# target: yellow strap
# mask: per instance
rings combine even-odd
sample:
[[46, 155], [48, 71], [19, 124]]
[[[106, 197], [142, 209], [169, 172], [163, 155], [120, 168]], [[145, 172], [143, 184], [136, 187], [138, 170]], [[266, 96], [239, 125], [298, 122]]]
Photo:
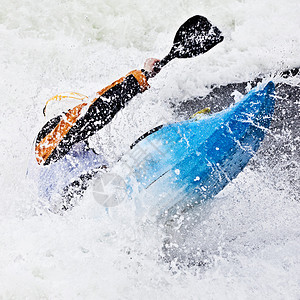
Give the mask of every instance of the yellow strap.
[[54, 101], [60, 101], [67, 98], [69, 99], [73, 99], [80, 100], [87, 99], [88, 97], [82, 94], [75, 92], [64, 92], [66, 93], [59, 94], [49, 99], [46, 103], [43, 109], [43, 113], [45, 117], [46, 115], [46, 110], [49, 103], [49, 102]]

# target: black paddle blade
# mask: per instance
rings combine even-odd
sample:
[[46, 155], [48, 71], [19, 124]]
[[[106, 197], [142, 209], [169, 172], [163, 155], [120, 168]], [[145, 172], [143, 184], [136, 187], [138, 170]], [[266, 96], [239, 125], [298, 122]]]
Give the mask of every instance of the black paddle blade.
[[154, 65], [153, 72], [149, 73], [149, 77], [153, 77], [169, 62], [175, 58], [186, 58], [193, 57], [208, 51], [219, 43], [223, 41], [224, 37], [223, 38], [221, 31], [217, 27], [212, 25], [206, 18], [202, 16], [197, 15], [187, 20], [183, 25], [181, 25], [176, 34], [173, 43], [173, 45], [168, 55]]
[[217, 27], [212, 25], [208, 20], [208, 19], [202, 16], [196, 15], [187, 20], [183, 25], [181, 25], [175, 36], [172, 49], [171, 48], [170, 55], [179, 58], [186, 58], [193, 57], [208, 51], [219, 43], [223, 41], [224, 37], [222, 36], [221, 32]]

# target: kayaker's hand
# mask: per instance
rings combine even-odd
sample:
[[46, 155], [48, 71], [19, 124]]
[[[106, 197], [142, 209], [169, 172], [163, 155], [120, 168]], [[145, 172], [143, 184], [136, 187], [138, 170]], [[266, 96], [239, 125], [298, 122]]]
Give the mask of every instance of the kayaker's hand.
[[148, 72], [150, 76], [150, 77], [154, 77], [158, 72], [156, 72], [154, 71], [154, 67], [155, 63], [159, 62], [161, 60], [154, 58], [149, 58], [145, 61], [144, 66], [144, 70]]

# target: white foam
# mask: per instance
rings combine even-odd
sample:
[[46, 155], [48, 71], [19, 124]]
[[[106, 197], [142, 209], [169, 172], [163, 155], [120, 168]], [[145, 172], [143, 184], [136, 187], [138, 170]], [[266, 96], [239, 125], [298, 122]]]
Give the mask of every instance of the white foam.
[[[251, 79], [258, 74], [299, 65], [300, 34], [299, 1], [268, 0], [262, 1], [217, 0], [161, 1], [116, 0], [38, 1], [29, 0], [24, 2], [2, 0], [0, 15], [1, 46], [0, 51], [1, 76], [0, 145], [0, 216], [1, 220], [0, 233], [0, 298], [99, 299], [207, 298], [216, 299], [249, 298], [296, 299], [300, 294], [299, 203], [294, 201], [293, 188], [289, 183], [287, 172], [279, 177], [266, 167], [258, 172], [249, 168], [219, 195], [206, 219], [197, 219], [197, 214], [184, 217], [182, 223], [189, 231], [182, 229], [172, 241], [171, 251], [162, 251], [165, 229], [149, 224], [136, 224], [129, 211], [118, 220], [110, 217], [101, 206], [96, 203], [89, 190], [80, 206], [60, 217], [41, 210], [35, 192], [24, 179], [31, 143], [44, 121], [42, 110], [47, 99], [61, 92], [74, 91], [90, 95], [135, 68], [141, 68], [146, 57], [162, 57], [168, 52], [177, 28], [189, 17], [195, 14], [205, 15], [225, 33], [224, 42], [205, 54], [196, 58], [171, 61], [151, 83], [151, 89], [131, 101], [130, 105], [117, 116], [105, 132], [99, 133], [100, 143], [106, 152], [115, 148], [114, 159], [123, 153], [128, 145], [141, 134], [163, 121], [174, 121], [175, 117], [168, 105], [170, 98], [177, 104], [187, 98], [207, 94], [210, 84], [223, 84]], [[188, 259], [208, 263], [200, 267], [176, 269], [176, 261]], [[172, 271], [161, 258], [173, 251]]]

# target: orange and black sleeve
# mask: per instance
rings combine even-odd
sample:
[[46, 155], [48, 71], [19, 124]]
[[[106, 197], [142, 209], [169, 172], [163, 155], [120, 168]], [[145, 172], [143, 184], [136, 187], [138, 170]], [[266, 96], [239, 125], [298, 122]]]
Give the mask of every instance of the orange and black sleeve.
[[136, 95], [146, 90], [149, 86], [147, 82], [148, 76], [144, 70], [134, 70], [97, 93], [97, 97], [89, 104], [83, 103], [56, 117], [47, 122], [38, 134], [35, 145], [35, 153], [38, 164], [43, 165], [47, 165], [58, 160], [67, 154], [74, 144], [86, 140], [111, 121], [120, 109], [124, 107], [126, 103]]

